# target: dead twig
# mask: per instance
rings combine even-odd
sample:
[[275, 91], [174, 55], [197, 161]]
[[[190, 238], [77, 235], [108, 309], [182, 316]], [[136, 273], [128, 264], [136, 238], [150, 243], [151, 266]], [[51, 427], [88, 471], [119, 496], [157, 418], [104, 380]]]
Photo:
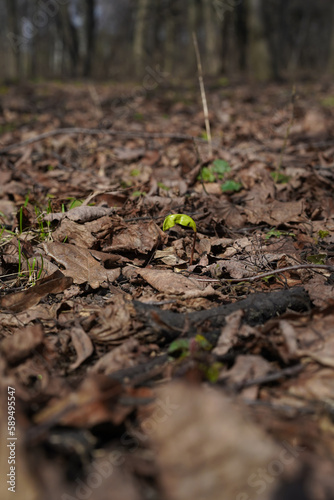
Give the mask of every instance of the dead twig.
[[234, 385], [234, 390], [237, 391], [256, 385], [262, 385], [275, 382], [280, 380], [283, 378], [291, 377], [298, 374], [305, 369], [306, 365], [301, 363], [290, 367], [288, 367], [278, 371], [265, 375], [265, 376], [243, 381]]
[[247, 281], [248, 282], [252, 282], [263, 278], [282, 273], [288, 271], [292, 271], [302, 269], [313, 269], [311, 268], [320, 269], [324, 269], [334, 273], [334, 266], [329, 265], [315, 264], [300, 264], [293, 266], [289, 266], [259, 274], [251, 277], [246, 277], [238, 279], [213, 278], [209, 278], [198, 276], [191, 275], [190, 277], [197, 280], [201, 281], [214, 282], [219, 282], [238, 283]]
[[196, 35], [194, 32], [192, 33], [197, 63], [198, 75], [201, 94], [205, 123], [207, 137], [209, 152], [209, 157], [212, 158], [212, 141], [210, 125], [209, 118], [207, 102], [204, 84], [202, 67], [199, 49]]

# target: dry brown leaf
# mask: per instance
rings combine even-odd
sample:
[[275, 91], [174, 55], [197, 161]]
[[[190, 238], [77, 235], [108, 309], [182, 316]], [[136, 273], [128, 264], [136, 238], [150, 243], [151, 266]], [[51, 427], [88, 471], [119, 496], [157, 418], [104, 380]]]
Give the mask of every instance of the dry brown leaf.
[[89, 206], [81, 205], [83, 206], [76, 207], [66, 212], [50, 213], [44, 216], [44, 220], [51, 222], [55, 220], [60, 221], [67, 218], [73, 221], [82, 223], [90, 221], [98, 218], [104, 216], [109, 215], [115, 212], [114, 208], [101, 207]]
[[[236, 360], [232, 368], [226, 372], [222, 372], [219, 377], [220, 382], [221, 380], [227, 381], [228, 385], [241, 385], [246, 382], [263, 376], [270, 372], [271, 368], [270, 363], [261, 356], [248, 354], [246, 355], [239, 355]], [[256, 385], [248, 387], [242, 390], [242, 397], [249, 399], [256, 399], [258, 395], [259, 387]]]
[[231, 278], [240, 279], [253, 276], [258, 274], [256, 266], [253, 265], [244, 261], [236, 260], [221, 260], [214, 264], [212, 267], [214, 270], [216, 276], [220, 277], [223, 272], [228, 272]]
[[145, 148], [134, 148], [118, 147], [113, 149], [113, 152], [115, 155], [119, 160], [132, 161], [137, 159], [141, 157], [145, 154]]
[[124, 416], [132, 411], [131, 405], [125, 409], [120, 409], [116, 404], [119, 397], [122, 392], [122, 387], [120, 383], [107, 376], [94, 374], [89, 377], [86, 377], [78, 389], [62, 399], [51, 401], [48, 406], [35, 416], [35, 422], [39, 424], [51, 421], [63, 425], [68, 425], [76, 427], [90, 427], [106, 421], [111, 421], [117, 426], [124, 418]]
[[66, 241], [69, 243], [72, 243], [84, 248], [91, 248], [96, 240], [96, 239], [87, 228], [87, 226], [83, 224], [79, 224], [69, 219], [65, 218], [61, 222], [60, 226], [53, 232], [53, 241], [63, 242], [67, 237]]
[[240, 309], [228, 315], [225, 320], [226, 323], [222, 330], [215, 348], [213, 349], [213, 353], [218, 356], [226, 354], [233, 345], [235, 345], [238, 339], [237, 335], [239, 331], [243, 315], [243, 311]]
[[103, 343], [105, 342], [118, 344], [130, 335], [131, 335], [131, 315], [134, 311], [131, 303], [125, 299], [123, 295], [114, 295], [111, 300], [99, 313], [96, 319], [98, 323], [90, 329], [89, 334], [94, 341]]
[[35, 324], [22, 329], [14, 331], [12, 335], [2, 340], [1, 345], [1, 350], [5, 357], [9, 363], [15, 363], [29, 356], [33, 350], [43, 342], [44, 334], [43, 327], [39, 324]]
[[129, 226], [115, 233], [112, 237], [112, 243], [107, 245], [102, 249], [105, 251], [117, 252], [118, 251], [127, 251], [129, 252], [134, 251], [142, 253], [146, 253], [157, 247], [158, 244], [162, 244], [166, 242], [169, 236], [158, 227], [153, 221], [150, 221], [139, 224]]
[[138, 340], [132, 338], [127, 340], [120, 345], [116, 347], [106, 354], [100, 358], [96, 364], [92, 367], [91, 371], [95, 373], [103, 373], [106, 375], [110, 374], [118, 370], [134, 365], [136, 361], [139, 344]]
[[[270, 461], [278, 457], [278, 449], [264, 432], [244, 417], [244, 410], [234, 407], [223, 393], [182, 383], [172, 383], [157, 392], [157, 400], [149, 417], [142, 421], [142, 430], [151, 438], [157, 452], [157, 460], [160, 466], [160, 477], [163, 489], [163, 497], [167, 500], [216, 500], [222, 498], [228, 499], [243, 498], [251, 498], [253, 494], [249, 479], [260, 467], [267, 467]], [[267, 484], [265, 495], [256, 497], [262, 500], [269, 498], [270, 489], [275, 483]]]
[[308, 281], [304, 286], [309, 294], [310, 298], [314, 304], [318, 307], [324, 306], [330, 300], [334, 299], [334, 286], [332, 285], [326, 284], [326, 277], [317, 274]]
[[16, 313], [21, 312], [35, 305], [37, 305], [42, 298], [49, 294], [56, 294], [62, 292], [71, 285], [73, 280], [69, 277], [64, 276], [62, 272], [58, 270], [51, 275], [37, 281], [34, 286], [23, 291], [11, 294], [2, 298], [0, 301], [0, 307]]
[[262, 221], [274, 226], [290, 222], [300, 222], [305, 220], [304, 209], [304, 204], [303, 200], [286, 202], [282, 202], [275, 200], [269, 203], [259, 203], [257, 199], [253, 199], [246, 204], [244, 211], [246, 213], [248, 221], [253, 224], [258, 224]]
[[203, 283], [174, 272], [170, 270], [140, 269], [136, 269], [137, 274], [138, 274], [154, 288], [159, 291], [168, 294], [177, 295], [181, 295], [185, 298], [190, 297], [198, 297], [208, 295], [212, 295], [216, 293], [210, 285], [206, 286], [203, 291]]
[[71, 328], [69, 333], [71, 337], [72, 342], [77, 355], [77, 358], [75, 362], [70, 365], [70, 371], [72, 371], [79, 367], [86, 359], [90, 357], [94, 350], [94, 348], [91, 340], [80, 325]]
[[115, 280], [119, 276], [120, 272], [119, 268], [109, 270], [105, 269], [92, 255], [88, 249], [77, 247], [73, 245], [56, 242], [52, 242], [48, 243], [43, 243], [43, 247], [46, 253], [66, 268], [64, 272], [65, 275], [72, 277], [74, 283], [78, 284], [87, 283], [94, 289], [98, 288], [101, 286], [107, 286]]

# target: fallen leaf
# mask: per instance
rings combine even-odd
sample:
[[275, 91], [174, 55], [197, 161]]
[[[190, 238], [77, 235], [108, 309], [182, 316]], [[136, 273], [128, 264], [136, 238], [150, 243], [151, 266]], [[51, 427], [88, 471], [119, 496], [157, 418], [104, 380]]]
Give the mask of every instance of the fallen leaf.
[[64, 274], [72, 278], [74, 283], [79, 284], [88, 283], [94, 289], [98, 288], [101, 286], [108, 286], [108, 284], [113, 282], [119, 276], [120, 272], [119, 268], [108, 270], [103, 267], [92, 255], [88, 249], [77, 247], [73, 245], [56, 242], [52, 242], [48, 243], [43, 243], [43, 247], [46, 253], [66, 268]]
[[72, 221], [84, 223], [85, 222], [93, 220], [106, 215], [109, 215], [115, 212], [114, 208], [101, 207], [89, 206], [81, 205], [83, 206], [76, 207], [66, 212], [50, 213], [44, 216], [44, 220], [51, 222], [55, 220], [60, 221], [66, 218], [70, 219]]
[[66, 238], [67, 243], [72, 243], [84, 248], [91, 248], [96, 240], [96, 239], [87, 228], [85, 224], [79, 224], [69, 219], [63, 219], [59, 227], [53, 232], [53, 241], [63, 242]]
[[106, 354], [99, 359], [96, 364], [92, 367], [91, 371], [95, 373], [103, 373], [106, 375], [110, 374], [118, 370], [134, 365], [137, 355], [137, 351], [139, 347], [139, 341], [136, 339], [130, 338], [132, 339], [127, 340], [120, 345], [116, 347]]
[[259, 203], [257, 199], [250, 200], [244, 208], [249, 223], [258, 224], [262, 221], [274, 226], [290, 222], [300, 222], [306, 220], [306, 216], [304, 214], [304, 204], [303, 200], [283, 202], [276, 200], [264, 203]]
[[[161, 496], [167, 500], [216, 500], [222, 498], [230, 499], [241, 498], [251, 498], [252, 491], [249, 479], [259, 468], [266, 467], [278, 454], [278, 450], [269, 436], [245, 417], [243, 409], [231, 404], [229, 400], [222, 392], [188, 385], [184, 383], [172, 383], [157, 391], [157, 399], [152, 409], [151, 415], [141, 422], [142, 431], [152, 440], [157, 453], [156, 457], [160, 467], [160, 478], [163, 490]], [[266, 483], [265, 497], [257, 497], [262, 499], [270, 497], [270, 490], [275, 482]]]
[[113, 152], [118, 159], [121, 160], [126, 160], [130, 161], [135, 160], [141, 157], [145, 154], [145, 148], [135, 148], [117, 147], [119, 148], [114, 148]]
[[152, 287], [161, 292], [174, 295], [181, 295], [185, 298], [191, 297], [193, 298], [208, 295], [213, 295], [217, 292], [209, 285], [204, 284], [204, 290], [203, 287], [203, 282], [175, 273], [169, 270], [141, 269], [136, 269], [137, 274], [144, 278]]
[[15, 330], [12, 335], [3, 339], [0, 345], [0, 349], [9, 363], [15, 363], [29, 356], [33, 350], [43, 342], [44, 334], [43, 327], [39, 324], [35, 324], [19, 330]]
[[134, 251], [146, 254], [158, 245], [166, 242], [169, 236], [161, 230], [152, 220], [150, 222], [133, 225], [120, 230], [112, 235], [112, 242], [104, 246], [103, 250], [112, 252], [125, 251], [129, 252]]
[[90, 357], [94, 350], [94, 348], [91, 340], [85, 332], [81, 326], [77, 325], [77, 326], [71, 328], [69, 333], [71, 337], [72, 342], [77, 355], [77, 359], [74, 363], [70, 365], [69, 369], [72, 371], [79, 367], [86, 359]]
[[64, 276], [62, 272], [58, 270], [49, 276], [37, 281], [34, 286], [23, 291], [11, 294], [4, 297], [0, 300], [0, 307], [16, 313], [21, 312], [35, 305], [37, 305], [42, 298], [49, 294], [56, 294], [61, 292], [72, 285], [73, 280], [69, 277]]
[[95, 374], [85, 378], [79, 388], [75, 391], [64, 397], [60, 400], [52, 400], [49, 405], [36, 415], [34, 420], [38, 424], [47, 423], [50, 421], [63, 425], [77, 427], [90, 427], [106, 421], [110, 421], [117, 425], [124, 419], [124, 416], [132, 411], [131, 405], [122, 411], [116, 404], [119, 397], [123, 391], [120, 383], [107, 376]]
[[94, 341], [104, 343], [114, 343], [118, 344], [131, 334], [131, 316], [134, 312], [132, 304], [121, 295], [114, 295], [110, 301], [99, 313], [96, 317], [96, 323], [89, 331], [89, 335]]

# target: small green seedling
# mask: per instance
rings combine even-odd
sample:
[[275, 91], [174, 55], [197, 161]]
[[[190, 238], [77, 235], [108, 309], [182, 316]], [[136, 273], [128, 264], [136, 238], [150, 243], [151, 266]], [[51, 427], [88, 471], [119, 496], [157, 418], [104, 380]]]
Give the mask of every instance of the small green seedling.
[[183, 358], [187, 356], [189, 356], [189, 340], [187, 339], [177, 339], [170, 344], [168, 348], [168, 352], [169, 356], [174, 357], [178, 357]]
[[216, 159], [213, 163], [212, 168], [213, 172], [215, 172], [220, 180], [224, 178], [225, 173], [227, 173], [231, 171], [231, 168], [229, 164], [226, 160]]
[[307, 256], [307, 262], [309, 262], [313, 264], [322, 265], [324, 265], [326, 260], [327, 255], [325, 254], [314, 254], [316, 255], [311, 255]]
[[281, 184], [286, 184], [290, 181], [291, 177], [276, 171], [270, 173], [271, 177], [273, 178], [274, 182]]
[[196, 239], [197, 230], [196, 225], [194, 221], [191, 217], [184, 214], [171, 214], [165, 218], [163, 225], [163, 231], [165, 231], [171, 228], [176, 224], [192, 228], [194, 232], [193, 244], [192, 247], [190, 261], [190, 266], [192, 265]]
[[241, 190], [242, 186], [242, 184], [232, 180], [229, 180], [227, 181], [221, 185], [221, 188], [222, 192], [237, 192]]
[[282, 236], [287, 236], [296, 237], [294, 233], [290, 232], [282, 231], [275, 229], [277, 228], [272, 228], [266, 233], [265, 238], [267, 240], [271, 238], [272, 237], [276, 237], [278, 238]]
[[322, 239], [328, 236], [329, 235], [329, 231], [325, 230], [319, 230], [318, 233], [319, 238]]
[[213, 162], [213, 164], [208, 167], [202, 167], [200, 173], [197, 178], [202, 181], [211, 183], [216, 181], [217, 179], [222, 180], [225, 174], [231, 171], [231, 168], [228, 162], [224, 160], [218, 159]]

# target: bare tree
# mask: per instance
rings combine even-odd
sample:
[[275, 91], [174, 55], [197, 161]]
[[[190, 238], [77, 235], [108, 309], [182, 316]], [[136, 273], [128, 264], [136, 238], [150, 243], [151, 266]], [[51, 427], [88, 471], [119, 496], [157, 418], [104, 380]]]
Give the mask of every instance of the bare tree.
[[[15, 63], [15, 69], [16, 77], [21, 78], [22, 76], [22, 58], [20, 36], [19, 23], [17, 3], [17, 0], [6, 0], [6, 4], [9, 30], [7, 36], [11, 44], [12, 52], [9, 54], [14, 55]], [[10, 58], [11, 61], [11, 55]]]
[[203, 6], [204, 19], [205, 31], [205, 45], [206, 57], [205, 64], [207, 71], [209, 75], [217, 75], [220, 67], [220, 56], [219, 52], [220, 44], [220, 33], [218, 29], [217, 16], [214, 10], [212, 2], [203, 1]]
[[96, 29], [95, 14], [95, 0], [85, 0], [86, 7], [85, 18], [86, 43], [86, 52], [85, 57], [84, 68], [83, 72], [84, 76], [90, 76], [92, 67], [92, 61], [94, 53], [95, 43], [95, 33]]
[[134, 30], [133, 42], [133, 46], [134, 66], [136, 75], [139, 76], [143, 73], [145, 61], [145, 33], [147, 29], [148, 23], [148, 9], [150, 4], [150, 0], [138, 0], [138, 4], [136, 16], [136, 20]]

